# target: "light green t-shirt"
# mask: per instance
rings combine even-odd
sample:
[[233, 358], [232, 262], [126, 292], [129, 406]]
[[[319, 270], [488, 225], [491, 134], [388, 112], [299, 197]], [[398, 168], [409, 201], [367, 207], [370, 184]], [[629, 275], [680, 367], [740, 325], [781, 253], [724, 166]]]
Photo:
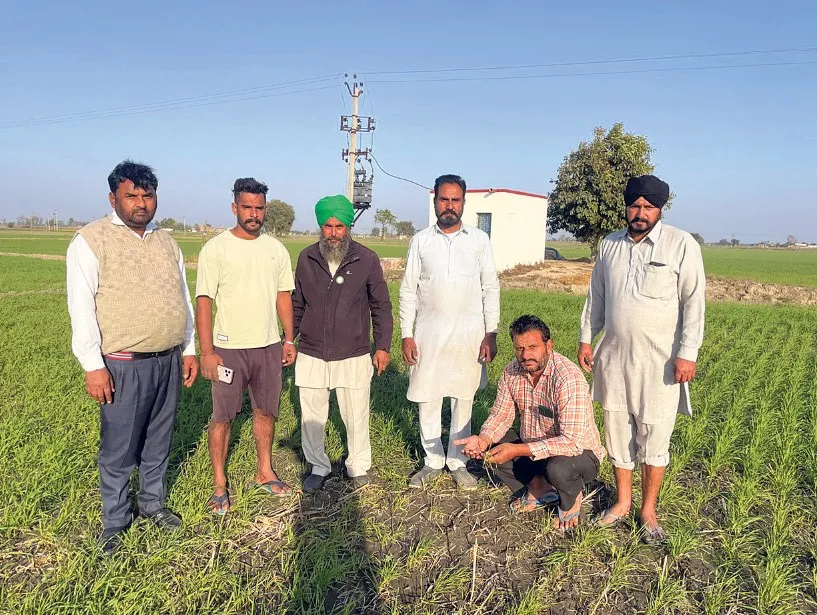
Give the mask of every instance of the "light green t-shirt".
[[266, 234], [252, 240], [246, 240], [235, 237], [228, 229], [205, 244], [199, 255], [196, 291], [196, 296], [207, 296], [215, 300], [216, 313], [213, 335], [214, 346], [233, 349], [260, 348], [281, 341], [276, 307], [277, 293], [295, 289], [290, 257], [282, 242]]

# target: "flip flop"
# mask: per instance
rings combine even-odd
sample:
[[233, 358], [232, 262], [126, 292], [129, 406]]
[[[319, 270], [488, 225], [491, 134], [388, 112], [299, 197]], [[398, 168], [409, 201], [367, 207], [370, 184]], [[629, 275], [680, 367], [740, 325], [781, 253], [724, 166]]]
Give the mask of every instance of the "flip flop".
[[649, 528], [646, 526], [642, 526], [643, 536], [643, 542], [648, 545], [659, 545], [664, 543], [668, 538], [666, 533], [660, 525], [657, 525], [653, 528]]
[[[615, 526], [620, 522], [626, 518], [626, 515], [618, 515], [612, 512], [612, 508], [607, 508], [593, 521], [593, 525], [600, 527], [609, 528]], [[613, 519], [608, 523], [603, 523], [601, 522], [606, 519]]]
[[[282, 481], [278, 480], [272, 480], [262, 484], [256, 483], [256, 488], [264, 491], [276, 497], [290, 497], [293, 493], [292, 489]], [[277, 487], [282, 491], [275, 491], [272, 487]]]
[[[560, 522], [564, 523], [569, 521], [580, 516], [581, 514], [581, 510], [576, 511], [571, 513], [567, 513], [560, 508], [557, 507], [557, 515]], [[563, 533], [571, 531], [577, 528], [575, 527], [566, 528], [560, 527], [556, 528]]]
[[208, 500], [207, 503], [210, 508], [211, 513], [218, 516], [224, 516], [230, 509], [231, 505], [229, 492], [225, 491], [226, 492], [220, 495], [212, 494]]
[[[517, 513], [523, 513], [532, 512], [543, 507], [552, 505], [559, 501], [559, 496], [555, 490], [548, 491], [538, 498], [534, 499], [529, 499], [529, 491], [526, 489], [521, 495], [510, 502], [509, 507], [512, 512]], [[525, 508], [532, 504], [535, 506], [530, 509]]]

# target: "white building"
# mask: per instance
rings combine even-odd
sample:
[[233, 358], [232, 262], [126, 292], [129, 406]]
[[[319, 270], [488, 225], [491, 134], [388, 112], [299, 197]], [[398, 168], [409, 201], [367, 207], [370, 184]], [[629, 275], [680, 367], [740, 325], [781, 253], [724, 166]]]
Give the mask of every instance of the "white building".
[[[544, 260], [548, 198], [544, 195], [535, 194], [502, 188], [467, 190], [464, 212], [462, 219], [463, 223], [483, 230], [490, 236], [495, 258], [497, 270], [501, 271], [522, 264], [531, 264]], [[437, 219], [434, 210], [433, 191], [429, 198], [429, 225], [436, 224]]]

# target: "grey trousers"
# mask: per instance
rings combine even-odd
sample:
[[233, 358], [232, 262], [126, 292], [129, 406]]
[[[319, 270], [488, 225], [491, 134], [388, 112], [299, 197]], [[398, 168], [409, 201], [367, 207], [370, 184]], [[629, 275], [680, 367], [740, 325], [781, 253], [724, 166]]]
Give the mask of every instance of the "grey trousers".
[[98, 461], [103, 509], [103, 526], [107, 529], [127, 526], [133, 520], [129, 492], [130, 474], [139, 466], [140, 486], [138, 504], [141, 514], [151, 514], [164, 507], [166, 498], [165, 475], [168, 464], [173, 426], [181, 388], [181, 354], [177, 351], [165, 356], [131, 361], [105, 359], [105, 364], [111, 374], [115, 389], [113, 403], [100, 405], [101, 437]]
[[[579, 456], [555, 456], [540, 460], [534, 460], [528, 457], [518, 457], [495, 467], [494, 472], [514, 494], [532, 481], [535, 476], [543, 476], [557, 491], [560, 498], [560, 508], [567, 511], [574, 506], [576, 498], [582, 491], [585, 484], [590, 482], [598, 476], [599, 462], [594, 453], [587, 449]], [[510, 429], [500, 442], [522, 443], [522, 440]]]

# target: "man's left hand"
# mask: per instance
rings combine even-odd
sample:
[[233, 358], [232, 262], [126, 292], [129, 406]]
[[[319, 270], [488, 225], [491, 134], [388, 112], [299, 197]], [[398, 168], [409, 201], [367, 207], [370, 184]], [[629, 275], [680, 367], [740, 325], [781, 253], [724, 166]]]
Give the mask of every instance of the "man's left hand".
[[383, 350], [377, 350], [374, 354], [372, 362], [378, 376], [382, 374], [390, 363], [390, 354]]
[[198, 375], [199, 367], [198, 361], [195, 355], [185, 355], [183, 358], [183, 382], [185, 387], [190, 388]]
[[531, 452], [529, 446], [523, 443], [502, 443], [493, 447], [486, 452], [484, 456], [484, 461], [491, 464], [500, 465], [514, 458], [524, 456], [530, 456]]
[[675, 383], [689, 382], [696, 376], [696, 362], [687, 360], [680, 358], [676, 358], [674, 366], [674, 375]]
[[297, 350], [294, 344], [285, 342], [282, 342], [282, 365], [286, 367], [291, 365], [295, 362], [297, 354]]
[[480, 363], [489, 363], [493, 360], [497, 353], [497, 348], [496, 333], [489, 333], [485, 335], [480, 347], [478, 359]]

